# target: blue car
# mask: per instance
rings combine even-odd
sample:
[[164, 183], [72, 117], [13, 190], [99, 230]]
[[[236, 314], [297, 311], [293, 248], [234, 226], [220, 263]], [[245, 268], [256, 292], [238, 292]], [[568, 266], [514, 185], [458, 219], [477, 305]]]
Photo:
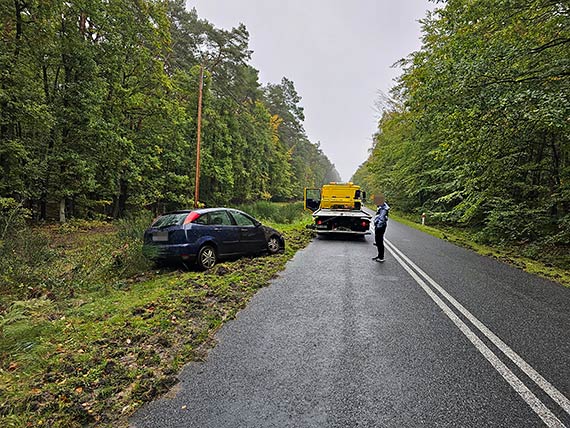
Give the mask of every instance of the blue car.
[[200, 269], [206, 270], [212, 268], [219, 259], [236, 256], [265, 253], [273, 254], [283, 251], [285, 244], [283, 236], [274, 229], [263, 225], [251, 216], [239, 210], [224, 208], [208, 208], [204, 209], [177, 211], [164, 214], [157, 218], [145, 232], [144, 237], [143, 253], [149, 258], [157, 262], [166, 261], [176, 261], [196, 263]]

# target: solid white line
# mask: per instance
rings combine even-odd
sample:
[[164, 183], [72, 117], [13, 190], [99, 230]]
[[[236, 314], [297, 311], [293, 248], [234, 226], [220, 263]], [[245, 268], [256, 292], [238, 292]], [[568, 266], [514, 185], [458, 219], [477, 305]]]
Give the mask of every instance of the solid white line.
[[557, 403], [562, 407], [566, 413], [570, 414], [570, 400], [542, 376], [529, 364], [480, 321], [450, 295], [436, 282], [420, 268], [416, 265], [398, 249], [391, 242], [386, 243], [395, 251], [437, 290], [461, 313], [513, 362], [530, 378]]
[[450, 319], [471, 342], [476, 348], [491, 364], [523, 399], [544, 422], [548, 427], [555, 428], [564, 428], [565, 426], [524, 384], [475, 334], [435, 293], [396, 253], [397, 249], [392, 250], [393, 244], [389, 244], [388, 249], [394, 257]]

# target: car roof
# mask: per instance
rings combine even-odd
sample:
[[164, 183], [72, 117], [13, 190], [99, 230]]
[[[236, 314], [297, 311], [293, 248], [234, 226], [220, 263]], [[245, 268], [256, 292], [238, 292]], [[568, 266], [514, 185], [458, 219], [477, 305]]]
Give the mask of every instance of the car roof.
[[195, 212], [202, 214], [215, 211], [224, 210], [228, 211], [229, 210], [238, 211], [242, 212], [240, 210], [227, 208], [223, 207], [214, 207], [210, 208], [191, 209], [187, 210], [180, 210], [168, 212], [161, 214], [162, 215], [177, 214], [181, 214]]

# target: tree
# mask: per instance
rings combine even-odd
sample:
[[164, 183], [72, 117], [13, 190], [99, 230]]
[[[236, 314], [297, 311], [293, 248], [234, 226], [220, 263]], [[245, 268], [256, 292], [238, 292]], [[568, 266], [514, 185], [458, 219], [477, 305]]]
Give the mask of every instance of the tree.
[[323, 169], [334, 170], [320, 149], [309, 142], [302, 128], [302, 109], [291, 81], [283, 80], [283, 93], [281, 116], [273, 113], [258, 79], [258, 71], [249, 64], [248, 31], [243, 25], [227, 30], [217, 28], [207, 21], [199, 18], [195, 10], [187, 11], [183, 0], [160, 1], [148, 0], [72, 0], [15, 0], [0, 4], [0, 173], [0, 197], [10, 197], [31, 210], [38, 219], [99, 216], [120, 217], [130, 210], [147, 208], [156, 212], [192, 206], [195, 168], [198, 78], [201, 68], [205, 66], [203, 140], [202, 201], [208, 205], [236, 203], [261, 199], [287, 200], [300, 193], [304, 184], [324, 177]]
[[[387, 112], [380, 122], [375, 146], [369, 159], [357, 174], [364, 179], [380, 181], [408, 209], [429, 210], [440, 220], [480, 228], [483, 240], [533, 240], [551, 236], [568, 242], [568, 235], [562, 232], [569, 220], [568, 178], [569, 122], [569, 75], [566, 58], [570, 55], [569, 8], [564, 2], [541, 0], [526, 2], [512, 0], [503, 2], [452, 0], [423, 21], [423, 48], [400, 63], [405, 70], [392, 94], [402, 102], [402, 109]], [[397, 171], [390, 169], [390, 165], [398, 165]], [[380, 178], [380, 170], [386, 178]]]

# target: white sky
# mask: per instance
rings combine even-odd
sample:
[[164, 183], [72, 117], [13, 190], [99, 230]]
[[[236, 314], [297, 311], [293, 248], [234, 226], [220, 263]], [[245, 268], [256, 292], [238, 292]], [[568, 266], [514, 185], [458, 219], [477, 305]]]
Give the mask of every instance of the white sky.
[[254, 51], [251, 64], [260, 71], [261, 83], [279, 83], [283, 75], [292, 80], [302, 100], [305, 114], [305, 128], [311, 142], [320, 142], [324, 152], [335, 165], [343, 180], [349, 180], [359, 165], [367, 159], [378, 117], [374, 105], [379, 90], [387, 93], [400, 71], [390, 66], [419, 48], [421, 35], [418, 20], [424, 17], [427, 9], [433, 10], [436, 5], [426, 0], [186, 0], [188, 10], [195, 7], [200, 18], [205, 18], [217, 27], [228, 29], [244, 22], [250, 34], [250, 49]]

